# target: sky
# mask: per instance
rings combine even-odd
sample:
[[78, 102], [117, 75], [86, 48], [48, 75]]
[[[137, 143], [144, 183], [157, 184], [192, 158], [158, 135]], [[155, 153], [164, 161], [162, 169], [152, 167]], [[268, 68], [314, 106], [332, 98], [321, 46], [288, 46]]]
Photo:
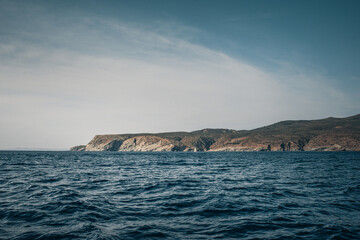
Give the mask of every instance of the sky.
[[73, 146], [88, 143], [94, 135], [150, 132], [189, 131], [207, 128], [252, 129], [284, 120], [315, 119], [330, 117], [343, 117], [360, 114], [360, 1], [339, 1], [323, 0], [312, 1], [204, 0], [85, 1], [81, 0], [35, 1], [0, 0], [0, 149], [34, 148], [47, 149], [67, 149]]

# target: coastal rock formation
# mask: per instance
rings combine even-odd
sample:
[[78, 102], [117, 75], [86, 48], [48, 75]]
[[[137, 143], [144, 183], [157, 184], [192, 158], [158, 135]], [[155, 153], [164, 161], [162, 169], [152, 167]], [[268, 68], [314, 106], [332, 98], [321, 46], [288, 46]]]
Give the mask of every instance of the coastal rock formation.
[[360, 151], [360, 114], [351, 117], [343, 118], [329, 118], [317, 120], [284, 121], [260, 128], [252, 130], [243, 130], [239, 131], [226, 129], [207, 129], [191, 132], [175, 132], [152, 134], [138, 134], [98, 135], [93, 138], [86, 146], [82, 145], [71, 148], [72, 151], [163, 151], [167, 152], [174, 151]]
[[172, 144], [170, 140], [156, 136], [139, 136], [131, 138], [130, 138], [124, 141], [120, 147], [119, 146], [118, 151], [149, 151], [159, 151], [166, 152], [173, 151], [175, 145]]
[[70, 151], [85, 151], [86, 145], [77, 145], [79, 146], [75, 146], [70, 149]]
[[85, 151], [117, 151], [118, 149], [126, 138], [126, 137], [121, 136], [117, 135], [97, 135], [85, 146]]
[[338, 151], [351, 150], [358, 151], [360, 150], [359, 146], [359, 142], [357, 139], [353, 138], [350, 136], [339, 134], [323, 134], [325, 135], [320, 135], [315, 137], [311, 139], [307, 145], [305, 146], [304, 150], [311, 151]]

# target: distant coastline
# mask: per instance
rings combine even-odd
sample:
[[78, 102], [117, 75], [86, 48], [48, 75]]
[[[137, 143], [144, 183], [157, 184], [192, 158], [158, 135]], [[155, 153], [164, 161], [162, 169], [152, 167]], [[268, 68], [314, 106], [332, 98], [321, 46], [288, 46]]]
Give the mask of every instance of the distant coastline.
[[360, 151], [360, 114], [344, 118], [335, 118], [331, 117], [318, 120], [309, 120], [283, 121], [267, 126], [251, 130], [210, 129], [206, 129], [190, 132], [179, 132], [131, 134], [97, 135], [86, 145], [75, 146], [69, 150], [73, 151], [109, 151], [152, 152], [150, 151], [161, 152], [187, 151], [191, 152], [198, 151]]

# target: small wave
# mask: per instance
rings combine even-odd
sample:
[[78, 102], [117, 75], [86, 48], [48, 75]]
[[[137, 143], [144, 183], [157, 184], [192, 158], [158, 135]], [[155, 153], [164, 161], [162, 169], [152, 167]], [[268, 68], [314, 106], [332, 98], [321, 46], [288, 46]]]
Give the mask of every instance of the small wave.
[[7, 239], [206, 239], [360, 239], [359, 201], [360, 197], [359, 153], [308, 153], [284, 154], [275, 152], [270, 154], [256, 153], [188, 153], [184, 154], [150, 153], [27, 152], [0, 152], [0, 238]]

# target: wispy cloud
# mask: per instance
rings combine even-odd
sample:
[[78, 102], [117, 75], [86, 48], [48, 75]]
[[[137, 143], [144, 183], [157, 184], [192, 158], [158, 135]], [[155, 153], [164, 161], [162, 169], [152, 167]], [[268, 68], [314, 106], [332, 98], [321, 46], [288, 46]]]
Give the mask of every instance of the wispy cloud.
[[[327, 84], [327, 80], [321, 74], [295, 70], [285, 65], [273, 72], [265, 71], [258, 67], [230, 57], [225, 54], [191, 42], [187, 34], [196, 34], [196, 29], [184, 27], [150, 26], [142, 27], [138, 25], [109, 19], [89, 18], [78, 17], [74, 26], [60, 24], [53, 28], [50, 24], [36, 32], [39, 41], [29, 41], [26, 37], [11, 41], [0, 42], [1, 65], [0, 70], [0, 110], [3, 116], [0, 121], [1, 143], [2, 148], [13, 147], [68, 147], [75, 144], [86, 143], [94, 134], [109, 133], [172, 131], [181, 130], [191, 130], [208, 127], [219, 127], [239, 129], [259, 127], [279, 120], [324, 117], [335, 113], [340, 115], [345, 114], [349, 101], [344, 94]], [[17, 35], [29, 34], [18, 32]]]

